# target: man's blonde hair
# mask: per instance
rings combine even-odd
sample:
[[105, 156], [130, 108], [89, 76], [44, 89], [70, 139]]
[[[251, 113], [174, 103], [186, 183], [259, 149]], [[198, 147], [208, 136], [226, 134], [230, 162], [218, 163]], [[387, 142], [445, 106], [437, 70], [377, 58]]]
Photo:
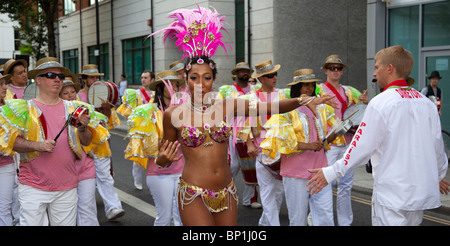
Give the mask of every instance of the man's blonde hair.
[[412, 56], [411, 52], [405, 49], [401, 45], [396, 45], [382, 49], [377, 52], [374, 59], [379, 62], [385, 66], [391, 64], [395, 67], [398, 76], [404, 78], [408, 78], [410, 74], [414, 64], [414, 60]]

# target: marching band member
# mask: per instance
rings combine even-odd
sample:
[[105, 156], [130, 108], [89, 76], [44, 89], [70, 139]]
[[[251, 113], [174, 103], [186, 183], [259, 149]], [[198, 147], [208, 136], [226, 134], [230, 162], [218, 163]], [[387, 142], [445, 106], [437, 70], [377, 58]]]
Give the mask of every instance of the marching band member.
[[[253, 208], [261, 208], [262, 206], [258, 201], [256, 166], [255, 167], [256, 160], [255, 156], [248, 156], [246, 142], [250, 132], [249, 121], [247, 121], [247, 127], [243, 127], [239, 136], [237, 143], [233, 143], [230, 137], [229, 151], [230, 165], [234, 178], [241, 169], [244, 178], [243, 205]], [[236, 98], [251, 95], [255, 95], [257, 89], [255, 86], [248, 83], [250, 77], [254, 70], [250, 68], [249, 64], [245, 62], [236, 63], [236, 67], [231, 72], [235, 79], [235, 83], [232, 85], [224, 85], [219, 88], [219, 92], [216, 99]]]
[[6, 100], [15, 99], [23, 99], [23, 94], [28, 82], [28, 78], [26, 70], [28, 66], [27, 61], [22, 59], [17, 60], [13, 59], [9, 59], [4, 65], [4, 74], [10, 74], [11, 78], [10, 82], [8, 86], [9, 91], [7, 95]]
[[[96, 178], [97, 188], [104, 202], [106, 216], [109, 220], [113, 220], [124, 215], [125, 210], [123, 210], [121, 202], [115, 189], [114, 188], [114, 181], [112, 171], [112, 167], [111, 152], [108, 140], [103, 144], [108, 145], [108, 154], [102, 153], [101, 156], [98, 154], [94, 154], [94, 158], [96, 170]], [[82, 102], [89, 103], [88, 96], [89, 89], [93, 83], [99, 80], [99, 76], [104, 76], [104, 74], [99, 72], [97, 65], [88, 64], [84, 66], [81, 75], [85, 85], [85, 87], [79, 91], [78, 96]], [[102, 107], [95, 109], [105, 115], [108, 119], [106, 126], [108, 130], [114, 129], [117, 126], [121, 124], [113, 105], [108, 101], [104, 101], [101, 106]]]
[[[179, 214], [176, 193], [179, 181], [185, 162], [183, 157], [173, 163], [167, 168], [159, 168], [154, 162], [160, 147], [160, 141], [163, 137], [162, 124], [162, 116], [169, 106], [177, 105], [171, 99], [179, 91], [179, 87], [185, 84], [185, 80], [178, 78], [176, 72], [171, 70], [167, 70], [156, 74], [157, 80], [150, 84], [150, 89], [155, 90], [155, 94], [157, 98], [164, 98], [161, 100], [155, 100], [155, 103], [146, 104], [135, 108], [128, 118], [128, 124], [129, 128], [128, 137], [130, 141], [125, 152], [125, 158], [133, 161], [142, 168], [147, 170], [146, 182], [155, 203], [157, 211], [157, 216], [154, 223], [155, 226], [170, 226], [172, 221], [175, 226], [182, 226]], [[181, 150], [179, 150], [177, 155], [181, 155]]]
[[21, 225], [45, 225], [49, 221], [51, 225], [76, 225], [76, 217], [78, 173], [76, 169], [76, 160], [82, 157], [82, 147], [90, 144], [96, 130], [88, 125], [91, 119], [86, 115], [82, 115], [79, 120], [80, 126], [76, 128], [70, 125], [63, 131], [57, 141], [54, 140], [64, 125], [68, 116], [75, 108], [75, 104], [60, 99], [59, 95], [65, 75], [70, 74], [70, 70], [62, 66], [56, 58], [49, 57], [38, 60], [36, 68], [28, 72], [28, 76], [35, 79], [39, 89], [39, 96], [31, 100], [9, 100], [0, 110], [1, 135], [0, 142], [0, 151], [11, 156], [15, 152], [20, 153], [20, 168], [18, 176], [19, 182], [20, 220]]
[[[367, 108], [361, 123], [346, 151], [334, 165], [320, 169], [311, 170], [315, 175], [308, 183], [310, 194], [315, 194], [323, 188], [355, 167], [364, 163], [371, 159], [373, 170], [374, 185], [372, 199], [372, 225], [396, 226], [403, 225], [421, 225], [424, 210], [436, 208], [441, 205], [439, 190], [448, 168], [448, 160], [445, 153], [441, 130], [440, 118], [435, 105], [427, 98], [410, 86], [414, 83], [408, 77], [412, 69], [414, 62], [411, 52], [400, 46], [392, 46], [378, 51], [375, 57], [375, 69], [374, 76], [382, 92], [372, 99]], [[426, 129], [426, 131], [417, 131], [417, 129]]]
[[[327, 82], [319, 85], [320, 93], [322, 95], [335, 95], [335, 101], [339, 107], [335, 112], [336, 116], [341, 120], [343, 120], [343, 116], [347, 108], [362, 101], [364, 104], [368, 104], [368, 98], [365, 91], [361, 94], [358, 90], [350, 86], [341, 85], [340, 80], [343, 74], [343, 69], [347, 66], [342, 61], [341, 57], [337, 55], [331, 55], [326, 58], [325, 64], [320, 68], [324, 70], [327, 77]], [[351, 205], [351, 191], [353, 184], [353, 172], [351, 169], [345, 176], [340, 178], [337, 183], [337, 194], [336, 205], [338, 226], [350, 226], [353, 220], [353, 213]], [[343, 136], [339, 136], [330, 144], [331, 148], [326, 154], [327, 155], [328, 165], [333, 165], [336, 161], [345, 151], [353, 135], [350, 131]]]
[[[267, 130], [267, 138], [262, 142], [260, 146], [265, 154], [272, 155], [277, 152], [281, 154], [281, 175], [283, 178], [283, 184], [285, 192], [290, 224], [292, 226], [307, 226], [308, 206], [311, 210], [312, 224], [315, 226], [334, 226], [332, 189], [330, 185], [320, 193], [311, 197], [307, 191], [306, 183], [312, 175], [308, 171], [308, 169], [327, 166], [327, 161], [325, 153], [328, 145], [323, 143], [333, 139], [334, 135], [327, 138], [327, 124], [334, 116], [334, 110], [329, 106], [322, 104], [316, 107], [319, 117], [315, 117], [312, 110], [305, 106], [302, 106], [286, 114], [274, 115], [264, 126]], [[305, 96], [315, 96], [316, 92], [316, 82], [320, 81], [315, 75], [312, 69], [299, 69], [294, 74], [293, 82], [287, 84], [292, 87], [290, 93], [292, 97]]]
[[[284, 195], [283, 185], [278, 171], [279, 166], [272, 167], [266, 166], [261, 163], [261, 159], [263, 154], [260, 150], [259, 146], [265, 138], [266, 130], [262, 127], [271, 116], [267, 115], [268, 116], [260, 116], [256, 118], [257, 122], [257, 127], [252, 127], [253, 139], [248, 138], [246, 143], [250, 155], [256, 157], [256, 170], [258, 182], [258, 186], [260, 187], [260, 194], [263, 211], [258, 224], [262, 226], [280, 226], [279, 214]], [[261, 82], [261, 88], [256, 91], [255, 96], [260, 102], [278, 101], [287, 98], [284, 90], [275, 88], [277, 81], [277, 72], [281, 66], [272, 64], [272, 61], [268, 60], [255, 65], [256, 73], [251, 77], [257, 79]]]
[[[7, 155], [3, 155], [3, 152], [0, 151], [0, 201], [2, 201], [0, 204], [0, 226], [12, 226], [13, 224], [12, 210], [13, 202], [14, 188], [16, 176], [16, 170], [13, 156]], [[5, 99], [7, 92], [7, 83], [9, 82], [11, 75], [0, 75], [0, 106], [3, 106], [5, 103]]]
[[[106, 116], [103, 115], [95, 110], [90, 104], [78, 102], [73, 102], [79, 105], [84, 105], [89, 109], [89, 113], [91, 117], [91, 121], [90, 126], [95, 128], [98, 133], [98, 140], [93, 142], [87, 147], [83, 147], [82, 159], [76, 162], [79, 175], [77, 192], [78, 196], [77, 209], [77, 226], [99, 226], [97, 215], [97, 206], [95, 197], [96, 183], [96, 178], [95, 163], [93, 157], [93, 150], [94, 148], [96, 153], [107, 151], [108, 146], [103, 143], [108, 140], [109, 136], [108, 130], [102, 126], [102, 122], [106, 122]], [[68, 101], [73, 101], [77, 100], [77, 94], [81, 87], [77, 75], [71, 74], [65, 77], [60, 94], [61, 98]]]

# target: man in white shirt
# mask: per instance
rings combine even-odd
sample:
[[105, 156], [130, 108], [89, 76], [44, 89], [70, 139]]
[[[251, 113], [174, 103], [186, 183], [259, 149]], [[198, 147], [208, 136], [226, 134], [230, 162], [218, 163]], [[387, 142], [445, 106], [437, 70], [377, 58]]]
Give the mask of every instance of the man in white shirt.
[[393, 46], [380, 50], [375, 57], [375, 70], [374, 75], [382, 92], [370, 101], [360, 125], [343, 157], [334, 165], [321, 169], [309, 170], [313, 173], [317, 173], [308, 183], [308, 189], [313, 194], [318, 192], [329, 183], [342, 176], [349, 170], [372, 159], [374, 183], [372, 202], [372, 225], [420, 225], [423, 218], [423, 211], [441, 206], [439, 190], [441, 181], [441, 192], [448, 192], [448, 183], [443, 180], [448, 168], [448, 160], [444, 150], [440, 120], [435, 105], [416, 90], [410, 87], [412, 83], [406, 83], [414, 63], [411, 53], [400, 46]]

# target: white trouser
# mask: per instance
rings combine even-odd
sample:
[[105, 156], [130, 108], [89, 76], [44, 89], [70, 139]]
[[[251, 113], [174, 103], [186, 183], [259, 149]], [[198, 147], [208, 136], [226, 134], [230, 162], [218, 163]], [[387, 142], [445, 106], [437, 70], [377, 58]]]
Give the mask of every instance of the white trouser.
[[[353, 221], [353, 215], [351, 203], [351, 191], [353, 184], [354, 169], [350, 169], [342, 178], [337, 178], [337, 196], [336, 201], [337, 221], [339, 226], [350, 226]], [[342, 158], [348, 146], [336, 147], [338, 146], [331, 146], [331, 149], [327, 151], [326, 155], [328, 162], [328, 166], [335, 165], [336, 161]], [[333, 187], [335, 184], [333, 182]]]
[[389, 208], [381, 205], [377, 200], [377, 195], [374, 191], [372, 198], [372, 225], [375, 226], [418, 226], [422, 223], [424, 212], [423, 210], [409, 211]]
[[[281, 180], [276, 179], [272, 173], [264, 166], [259, 162], [257, 157], [256, 166], [256, 171], [258, 179], [258, 183], [260, 190], [260, 195], [261, 201], [263, 208], [263, 212], [259, 221], [259, 226], [280, 226], [280, 222], [279, 217], [280, 209], [283, 199], [284, 193], [283, 184]], [[259, 153], [260, 156], [263, 153]]]
[[143, 185], [142, 184], [146, 175], [147, 170], [142, 167], [142, 166], [137, 164], [134, 162], [133, 161], [132, 168], [132, 175], [135, 183]]
[[[230, 155], [230, 166], [233, 178], [234, 179], [236, 179], [236, 177], [241, 170], [240, 162], [238, 153], [236, 147], [233, 149], [232, 137], [230, 137], [229, 147]], [[251, 200], [255, 195], [255, 188], [256, 184], [248, 184], [244, 182], [244, 190], [242, 196], [242, 201], [244, 205], [249, 205], [251, 204]]]
[[12, 226], [13, 224], [12, 209], [14, 190], [16, 175], [15, 164], [14, 163], [6, 165], [0, 167], [0, 226]]
[[96, 171], [96, 183], [98, 191], [104, 202], [106, 216], [113, 208], [122, 209], [121, 201], [120, 201], [117, 193], [114, 187], [114, 180], [110, 173], [111, 165], [111, 159], [110, 157], [99, 159], [94, 154], [94, 159]]
[[45, 226], [49, 224], [52, 226], [76, 226], [77, 202], [77, 188], [61, 191], [47, 191], [35, 188], [27, 185], [19, 184], [20, 219], [20, 226]]
[[78, 194], [77, 217], [77, 226], [99, 226], [97, 215], [97, 209], [95, 196], [95, 192], [96, 178], [91, 178], [93, 179], [88, 179], [79, 181], [78, 186]]
[[155, 204], [157, 212], [157, 216], [154, 223], [154, 226], [170, 226], [172, 221], [174, 226], [181, 226], [181, 219], [179, 213], [177, 199], [177, 189], [181, 174], [174, 174], [172, 175], [150, 175], [146, 176], [146, 182], [151, 194]]
[[286, 203], [288, 211], [290, 226], [307, 226], [308, 206], [309, 204], [313, 227], [314, 226], [334, 226], [333, 207], [333, 199], [331, 185], [328, 185], [322, 189], [319, 193], [312, 195], [307, 191], [307, 185], [308, 179], [304, 179], [288, 177], [283, 177], [283, 183], [286, 199]]

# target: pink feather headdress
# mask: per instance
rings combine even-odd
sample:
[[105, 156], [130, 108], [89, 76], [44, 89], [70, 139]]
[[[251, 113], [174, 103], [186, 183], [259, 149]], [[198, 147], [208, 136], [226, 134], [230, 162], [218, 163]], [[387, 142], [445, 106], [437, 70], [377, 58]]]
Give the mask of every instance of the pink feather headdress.
[[167, 39], [174, 40], [176, 45], [183, 53], [182, 60], [186, 57], [191, 58], [201, 56], [213, 57], [219, 47], [222, 46], [227, 54], [226, 46], [232, 47], [227, 43], [223, 42], [223, 36], [221, 33], [222, 30], [228, 33], [224, 27], [223, 27], [225, 16], [220, 17], [218, 12], [214, 9], [214, 11], [198, 6], [198, 8], [190, 10], [186, 9], [179, 9], [174, 11], [169, 14], [168, 18], [174, 18], [173, 22], [167, 27], [163, 29], [153, 33], [148, 36], [149, 37], [162, 32], [164, 33], [163, 42], [165, 43]]

